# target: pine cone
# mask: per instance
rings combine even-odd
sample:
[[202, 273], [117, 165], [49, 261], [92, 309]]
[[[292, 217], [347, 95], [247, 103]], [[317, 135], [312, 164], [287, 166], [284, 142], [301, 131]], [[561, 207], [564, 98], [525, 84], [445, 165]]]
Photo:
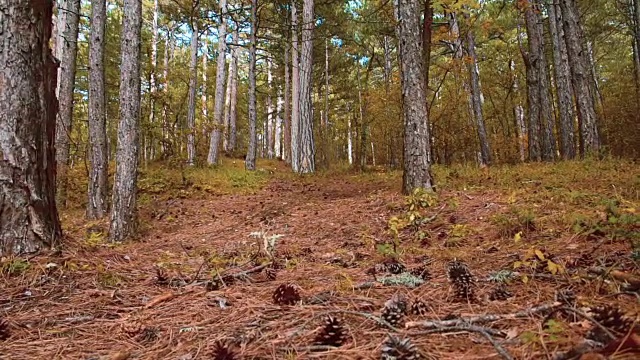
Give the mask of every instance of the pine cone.
[[455, 289], [455, 298], [459, 301], [471, 301], [475, 299], [474, 288], [473, 289], [474, 282], [474, 278], [466, 264], [455, 259], [448, 263], [447, 272], [448, 277]]
[[122, 323], [121, 328], [123, 332], [132, 337], [138, 335], [143, 330], [143, 326], [141, 322], [137, 320], [133, 319], [135, 320], [125, 321], [127, 322]]
[[427, 314], [429, 312], [429, 308], [424, 302], [420, 300], [415, 300], [417, 301], [414, 301], [411, 307], [411, 313], [415, 315], [423, 316]]
[[433, 277], [432, 276], [429, 270], [423, 265], [420, 266], [411, 270], [411, 274], [424, 280], [429, 280]]
[[559, 302], [565, 305], [572, 307], [576, 305], [576, 301], [577, 299], [575, 294], [571, 288], [564, 288], [556, 291], [554, 296], [556, 302]]
[[382, 319], [389, 323], [390, 325], [394, 326], [399, 325], [402, 323], [405, 312], [404, 310], [400, 308], [395, 304], [389, 304], [382, 309], [381, 315]]
[[503, 301], [513, 296], [513, 294], [507, 290], [504, 286], [500, 285], [502, 286], [495, 287], [489, 295], [489, 300], [494, 301]]
[[390, 261], [385, 263], [386, 269], [389, 272], [393, 274], [398, 274], [402, 273], [406, 271], [406, 267], [402, 264], [394, 260], [395, 261]]
[[281, 284], [275, 291], [272, 296], [274, 303], [281, 305], [293, 305], [300, 301], [301, 299], [298, 286], [294, 284], [286, 283], [288, 284]]
[[154, 327], [145, 327], [141, 334], [139, 336], [141, 342], [146, 343], [150, 343], [154, 342], [158, 339], [159, 329], [158, 329]]
[[276, 280], [277, 274], [277, 270], [272, 268], [265, 268], [264, 271], [265, 276], [267, 280], [272, 281]]
[[5, 320], [0, 318], [0, 341], [3, 341], [9, 338], [10, 336], [9, 325], [8, 321]]
[[590, 312], [591, 312], [593, 319], [611, 331], [618, 334], [623, 335], [629, 332], [634, 323], [633, 319], [625, 315], [625, 313], [619, 308], [605, 305], [593, 308]]
[[156, 273], [156, 279], [155, 279], [157, 284], [164, 285], [168, 284], [169, 280], [167, 273], [165, 269], [160, 267], [156, 267], [155, 269]]
[[227, 342], [217, 340], [214, 346], [212, 353], [212, 360], [234, 360], [239, 359], [239, 357]]
[[409, 338], [400, 339], [390, 335], [382, 345], [381, 352], [381, 360], [418, 360], [423, 358], [416, 346], [411, 341]]
[[347, 339], [347, 332], [339, 319], [331, 316], [327, 316], [324, 321], [324, 325], [322, 329], [318, 334], [315, 339], [315, 343], [319, 345], [339, 347], [345, 343]]

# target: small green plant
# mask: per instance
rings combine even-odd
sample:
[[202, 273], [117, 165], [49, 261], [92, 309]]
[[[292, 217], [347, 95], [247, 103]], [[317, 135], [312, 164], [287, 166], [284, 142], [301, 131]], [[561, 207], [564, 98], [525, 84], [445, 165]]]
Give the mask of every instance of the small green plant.
[[28, 261], [20, 258], [4, 258], [0, 259], [0, 274], [5, 274], [9, 276], [16, 276], [22, 274], [30, 268], [30, 265]]
[[[563, 266], [554, 262], [546, 256], [542, 250], [532, 245], [525, 253], [522, 258], [522, 260], [516, 261], [512, 264], [514, 269], [518, 269], [523, 268], [535, 271], [543, 269], [553, 275], [562, 274], [566, 271]], [[526, 283], [530, 280], [525, 273], [522, 277], [522, 281]]]
[[122, 285], [126, 281], [125, 277], [115, 272], [109, 271], [99, 271], [97, 277], [96, 281], [103, 287], [107, 288], [111, 288], [116, 287]]
[[427, 222], [431, 221], [436, 217], [423, 217], [423, 209], [435, 206], [437, 203], [437, 196], [431, 191], [426, 190], [422, 188], [416, 188], [406, 197], [405, 201], [406, 211], [399, 216], [394, 216], [389, 219], [388, 224], [388, 229], [393, 238], [393, 253], [397, 253], [400, 245], [400, 233], [404, 230], [410, 228], [417, 239], [421, 240], [427, 236], [424, 232], [419, 231], [419, 227]]
[[529, 210], [523, 210], [513, 207], [505, 214], [498, 214], [493, 216], [491, 220], [498, 228], [500, 235], [506, 238], [510, 238], [519, 233], [526, 234], [536, 230], [534, 213]]

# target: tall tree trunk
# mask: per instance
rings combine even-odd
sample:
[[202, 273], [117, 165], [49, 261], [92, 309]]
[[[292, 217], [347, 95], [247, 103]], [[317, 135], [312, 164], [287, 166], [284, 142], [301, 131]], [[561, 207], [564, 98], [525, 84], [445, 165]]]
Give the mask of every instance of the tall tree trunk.
[[315, 25], [314, 20], [314, 0], [304, 0], [303, 4], [302, 31], [301, 36], [302, 44], [300, 66], [300, 166], [299, 173], [311, 173], [315, 172], [315, 156], [313, 126], [312, 98], [313, 42], [312, 36]]
[[291, 125], [291, 163], [293, 171], [297, 173], [300, 171], [300, 154], [301, 150], [300, 133], [300, 66], [299, 55], [298, 32], [298, 17], [296, 5], [296, 0], [292, 0], [291, 5], [292, 27], [292, 102]]
[[[201, 100], [202, 118], [204, 124], [209, 124], [208, 117], [207, 91], [208, 86], [207, 82], [208, 53], [208, 49], [207, 34], [205, 31], [202, 52], [202, 73], [201, 96]], [[203, 126], [203, 134], [206, 138], [206, 126]]]
[[122, 241], [135, 234], [137, 225], [136, 206], [137, 178], [139, 145], [138, 141], [140, 110], [140, 66], [141, 26], [142, 20], [141, 11], [142, 5], [140, 0], [124, 0], [122, 33], [120, 95], [120, 122], [118, 128], [118, 138], [116, 154], [116, 170], [114, 182], [110, 230], [109, 236], [111, 241]]
[[514, 123], [516, 131], [516, 137], [520, 159], [520, 161], [525, 161], [527, 149], [527, 130], [525, 120], [525, 114], [524, 109], [518, 98], [519, 89], [517, 76], [515, 70], [515, 60], [509, 60], [509, 66], [511, 74], [512, 92], [512, 98], [515, 99], [513, 107], [514, 117]]
[[596, 153], [600, 150], [600, 140], [597, 125], [597, 119], [589, 82], [589, 67], [587, 55], [585, 50], [584, 37], [581, 27], [578, 9], [575, 0], [560, 1], [562, 19], [565, 35], [565, 39], [569, 57], [572, 76], [572, 82], [575, 93], [578, 112], [579, 126], [581, 136], [580, 143], [581, 155]]
[[434, 12], [433, 14], [432, 0], [425, 0], [423, 30], [422, 37], [423, 35], [423, 51], [425, 78], [425, 90], [428, 95], [429, 89], [429, 80], [430, 76], [429, 74], [431, 54], [432, 31], [433, 19]]
[[547, 6], [549, 17], [550, 32], [552, 41], [556, 91], [558, 100], [560, 123], [561, 155], [564, 160], [574, 159], [576, 154], [574, 137], [575, 131], [574, 127], [575, 115], [573, 100], [573, 90], [571, 84], [571, 76], [569, 68], [568, 57], [566, 45], [564, 38], [564, 31], [562, 23], [561, 12], [558, 4], [548, 4]]
[[167, 36], [165, 40], [165, 44], [163, 64], [163, 92], [164, 96], [162, 114], [162, 153], [164, 158], [167, 158], [172, 155], [172, 146], [169, 140], [170, 125], [168, 115], [168, 95], [169, 83], [168, 79], [169, 73], [170, 49], [172, 46], [173, 27], [170, 27], [167, 32]]
[[[231, 88], [233, 84], [234, 70], [234, 47], [230, 47], [230, 53], [231, 57], [228, 70], [227, 77], [225, 95], [224, 99], [223, 124], [223, 131], [222, 135], [223, 143], [223, 149], [225, 153], [229, 154], [229, 139], [230, 117], [231, 95]], [[233, 38], [235, 39], [236, 32], [234, 29]], [[235, 43], [235, 40], [232, 40], [232, 43]]]
[[358, 150], [356, 157], [357, 161], [356, 161], [360, 171], [364, 171], [366, 167], [367, 145], [367, 135], [368, 131], [365, 122], [365, 117], [364, 115], [365, 107], [361, 82], [360, 71], [360, 64], [359, 60], [356, 60], [356, 66], [357, 68], [356, 75], [358, 94], [358, 104], [359, 116], [360, 130], [361, 128]]
[[0, 56], [0, 140], [2, 155], [0, 162], [0, 256], [14, 254], [19, 255], [36, 252], [44, 248], [56, 246], [62, 235], [55, 199], [55, 135], [57, 104], [55, 95], [57, 71], [49, 45], [52, 25], [52, 0], [0, 0]]
[[541, 64], [540, 53], [542, 46], [537, 26], [537, 20], [534, 11], [533, 4], [529, 2], [525, 5], [525, 19], [527, 31], [528, 45], [529, 49], [527, 54], [523, 53], [526, 69], [528, 104], [528, 113], [529, 121], [528, 132], [529, 160], [534, 161], [538, 161], [542, 160], [542, 154], [541, 135], [542, 125], [540, 121], [541, 116], [540, 79]]
[[425, 77], [420, 28], [420, 14], [417, 1], [407, 0], [395, 0], [395, 15], [398, 23], [396, 29], [399, 41], [399, 53], [402, 88], [402, 95], [404, 119], [404, 156], [403, 193], [408, 194], [417, 188], [432, 189], [433, 183], [430, 167], [429, 154], [430, 144], [425, 87]]
[[284, 63], [284, 78], [285, 76], [284, 94], [284, 147], [283, 159], [287, 165], [291, 165], [291, 94], [291, 82], [289, 61], [290, 59], [290, 48], [288, 44], [285, 44]]
[[148, 134], [147, 146], [149, 147], [149, 159], [154, 161], [155, 155], [155, 110], [157, 86], [157, 76], [158, 38], [158, 0], [154, 0], [152, 27], [151, 56], [151, 64], [149, 98], [150, 103], [149, 126], [151, 130]]
[[73, 100], [75, 81], [78, 31], [79, 23], [80, 0], [64, 0], [59, 3], [58, 28], [58, 37], [56, 41], [57, 51], [55, 55], [60, 60], [60, 65], [58, 69], [58, 93], [59, 109], [57, 121], [56, 142], [56, 155], [58, 184], [57, 189], [57, 202], [59, 206], [64, 207], [66, 203], [67, 173], [69, 165], [70, 138], [72, 129], [73, 111]]
[[249, 44], [249, 94], [248, 105], [249, 127], [249, 134], [248, 149], [245, 161], [245, 168], [248, 170], [256, 170], [257, 132], [256, 96], [256, 65], [257, 19], [257, 0], [251, 0], [251, 26]]
[[[633, 35], [632, 44], [634, 63], [634, 68], [635, 82], [636, 90], [638, 98], [640, 98], [640, 0], [632, 0], [633, 4], [632, 13], [632, 31]], [[639, 111], [637, 115], [640, 119], [640, 111]], [[640, 102], [637, 105], [640, 110], [640, 104]]]
[[274, 143], [275, 139], [274, 126], [274, 121], [272, 91], [273, 91], [272, 84], [273, 79], [272, 72], [272, 62], [270, 58], [266, 58], [267, 68], [267, 111], [265, 139], [266, 151], [267, 158], [272, 159], [274, 154]]
[[[231, 154], [236, 151], [236, 144], [237, 132], [236, 128], [237, 100], [238, 67], [238, 47], [234, 46], [232, 50], [230, 66], [231, 82], [229, 109], [229, 115], [228, 144], [226, 148], [226, 151]], [[234, 44], [238, 44], [238, 31], [237, 27], [233, 34], [232, 40]]]
[[108, 156], [106, 126], [105, 89], [105, 67], [104, 63], [105, 53], [106, 0], [93, 0], [91, 4], [91, 25], [89, 52], [89, 145], [89, 158], [90, 166], [88, 182], [88, 200], [86, 212], [87, 219], [91, 220], [100, 219], [106, 216], [108, 208], [107, 199], [108, 187]]
[[471, 96], [473, 107], [474, 117], [476, 122], [476, 126], [480, 147], [480, 155], [481, 165], [486, 166], [491, 163], [491, 152], [485, 126], [484, 118], [482, 108], [482, 91], [480, 85], [479, 71], [477, 63], [477, 58], [475, 50], [475, 42], [474, 35], [470, 29], [467, 33], [467, 40], [468, 52], [470, 59], [468, 66], [470, 75], [471, 89]]
[[197, 84], [197, 62], [198, 40], [198, 24], [196, 19], [192, 17], [191, 22], [192, 33], [191, 40], [191, 58], [189, 70], [189, 90], [188, 94], [187, 131], [187, 164], [192, 167], [195, 163], [196, 152], [195, 143], [195, 135], [196, 131], [195, 126], [196, 90]]
[[277, 89], [276, 111], [275, 116], [274, 144], [275, 158], [282, 159], [283, 152], [282, 145], [282, 110], [283, 102], [281, 88]]
[[226, 61], [225, 57], [226, 47], [226, 17], [227, 7], [226, 0], [220, 0], [220, 7], [221, 21], [218, 27], [218, 55], [216, 71], [216, 85], [214, 109], [214, 127], [212, 131], [208, 158], [209, 165], [218, 164], [220, 144], [223, 122], [224, 93], [225, 87], [225, 67]]

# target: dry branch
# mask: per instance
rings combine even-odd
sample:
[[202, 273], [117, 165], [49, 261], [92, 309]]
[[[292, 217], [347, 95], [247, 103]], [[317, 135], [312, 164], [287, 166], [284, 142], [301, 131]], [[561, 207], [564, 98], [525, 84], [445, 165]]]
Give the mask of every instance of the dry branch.
[[537, 314], [552, 311], [562, 306], [562, 303], [554, 302], [554, 303], [538, 305], [519, 312], [507, 314], [497, 314], [479, 315], [470, 317], [439, 321], [421, 321], [407, 322], [404, 327], [408, 329], [420, 327], [426, 329], [436, 329], [454, 326], [463, 326], [472, 324], [492, 322], [502, 320], [524, 318]]

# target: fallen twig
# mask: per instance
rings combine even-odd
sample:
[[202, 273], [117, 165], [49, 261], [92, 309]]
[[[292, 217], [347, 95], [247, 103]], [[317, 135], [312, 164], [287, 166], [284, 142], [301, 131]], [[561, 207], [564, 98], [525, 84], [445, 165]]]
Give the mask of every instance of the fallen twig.
[[408, 322], [404, 325], [406, 329], [414, 328], [418, 327], [426, 329], [434, 329], [455, 326], [461, 326], [472, 324], [492, 322], [500, 320], [510, 319], [525, 318], [530, 316], [548, 311], [554, 310], [562, 306], [564, 304], [557, 302], [539, 305], [519, 312], [506, 314], [497, 314], [481, 315], [470, 317], [439, 321], [420, 321]]
[[170, 292], [163, 294], [156, 297], [150, 300], [144, 307], [147, 309], [155, 306], [161, 303], [169, 300], [176, 296], [175, 295], [175, 294], [171, 292]]

